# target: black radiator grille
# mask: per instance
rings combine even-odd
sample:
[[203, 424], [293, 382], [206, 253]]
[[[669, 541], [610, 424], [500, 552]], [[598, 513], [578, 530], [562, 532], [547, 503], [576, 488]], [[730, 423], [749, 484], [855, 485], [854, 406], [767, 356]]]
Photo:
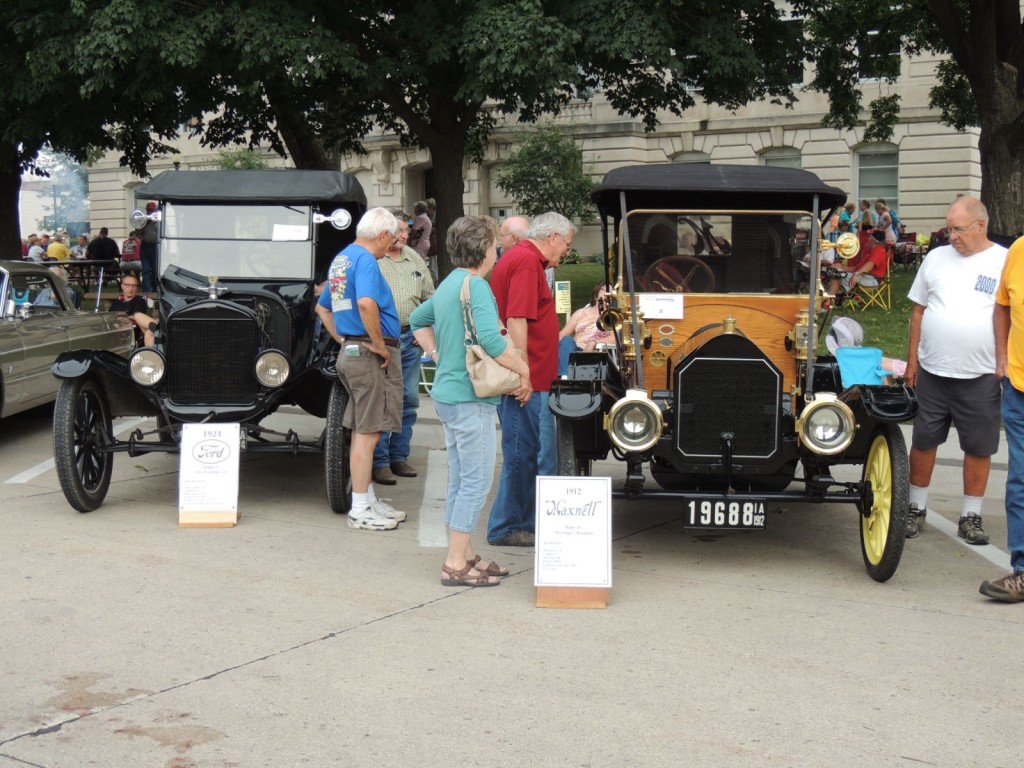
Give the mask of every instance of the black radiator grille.
[[733, 432], [733, 456], [739, 458], [767, 458], [777, 450], [781, 389], [781, 380], [777, 371], [764, 359], [732, 359], [698, 358], [692, 360], [676, 373], [676, 410], [677, 418], [676, 447], [686, 457], [720, 457], [722, 453], [722, 432]]
[[257, 346], [257, 331], [255, 323], [247, 318], [235, 316], [217, 318], [184, 316], [171, 319], [168, 331], [168, 385], [170, 401], [179, 405], [246, 405], [254, 402], [257, 390], [254, 368]]

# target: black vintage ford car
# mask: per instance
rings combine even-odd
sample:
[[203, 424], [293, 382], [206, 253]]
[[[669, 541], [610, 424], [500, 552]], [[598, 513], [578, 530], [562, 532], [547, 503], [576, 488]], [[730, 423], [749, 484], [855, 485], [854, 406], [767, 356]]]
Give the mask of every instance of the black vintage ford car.
[[[870, 575], [881, 582], [892, 577], [903, 551], [908, 503], [908, 459], [899, 423], [917, 413], [913, 390], [884, 381], [844, 381], [836, 358], [815, 352], [830, 301], [819, 278], [819, 261], [825, 248], [853, 256], [859, 247], [853, 236], [836, 244], [820, 241], [821, 224], [845, 202], [846, 195], [806, 170], [720, 165], [643, 165], [612, 170], [592, 194], [602, 220], [608, 282], [616, 288], [600, 321], [615, 334], [612, 350], [573, 354], [568, 376], [554, 383], [550, 400], [557, 424], [559, 473], [589, 475], [593, 461], [612, 455], [626, 464], [626, 479], [616, 492], [624, 498], [657, 497], [678, 506], [686, 525], [696, 528], [763, 530], [770, 502], [849, 503], [859, 511], [863, 559]], [[839, 481], [832, 470], [841, 465], [862, 465], [860, 481]], [[645, 466], [659, 489], [648, 488]]]
[[[316, 286], [324, 281], [333, 257], [355, 238], [355, 224], [366, 209], [366, 196], [355, 177], [339, 172], [287, 170], [246, 171], [172, 171], [161, 174], [135, 192], [138, 199], [158, 202], [155, 213], [133, 212], [131, 225], [136, 228], [150, 220], [160, 226], [156, 346], [139, 348], [128, 358], [103, 350], [79, 350], [61, 355], [51, 369], [62, 382], [55, 411], [54, 436], [55, 461], [64, 495], [73, 508], [86, 513], [101, 505], [108, 491], [115, 453], [139, 454], [178, 451], [182, 423], [241, 423], [244, 449], [252, 451], [324, 452], [329, 501], [336, 512], [346, 512], [350, 503], [346, 436], [339, 425], [348, 396], [334, 373], [337, 345], [318, 329], [314, 309]], [[293, 431], [275, 432], [261, 425], [264, 418], [288, 403], [298, 405], [311, 414], [328, 419], [328, 427], [318, 440], [301, 440]], [[125, 440], [115, 437], [110, 421], [117, 416], [156, 416], [156, 430], [132, 432]]]

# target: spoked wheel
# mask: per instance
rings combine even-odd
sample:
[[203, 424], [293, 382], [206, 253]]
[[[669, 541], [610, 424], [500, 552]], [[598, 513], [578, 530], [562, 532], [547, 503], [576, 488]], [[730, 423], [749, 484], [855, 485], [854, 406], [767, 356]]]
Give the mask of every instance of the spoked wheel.
[[328, 403], [324, 440], [324, 455], [327, 496], [332, 510], [338, 514], [347, 514], [351, 507], [352, 486], [349, 461], [350, 431], [343, 427], [343, 419], [349, 396], [345, 387], [339, 382], [335, 382], [332, 387]]
[[863, 558], [869, 575], [877, 581], [884, 582], [893, 576], [900, 562], [905, 542], [907, 514], [909, 502], [909, 462], [902, 432], [896, 424], [882, 424], [876, 430], [864, 466], [862, 480], [870, 484], [873, 498], [870, 510], [861, 516], [861, 545]]
[[711, 293], [715, 286], [715, 276], [710, 267], [698, 258], [682, 254], [678, 254], [660, 259], [652, 264], [644, 274], [645, 283], [651, 291], [659, 292]]
[[577, 454], [575, 435], [572, 420], [562, 417], [556, 417], [557, 455], [558, 474], [562, 476], [590, 476], [592, 472], [592, 460], [580, 458]]
[[64, 381], [59, 390], [54, 409], [54, 457], [59, 480], [66, 499], [72, 507], [80, 512], [89, 512], [99, 507], [105, 499], [112, 476], [113, 454], [102, 450], [112, 442], [111, 418], [106, 398], [97, 381], [89, 376]]

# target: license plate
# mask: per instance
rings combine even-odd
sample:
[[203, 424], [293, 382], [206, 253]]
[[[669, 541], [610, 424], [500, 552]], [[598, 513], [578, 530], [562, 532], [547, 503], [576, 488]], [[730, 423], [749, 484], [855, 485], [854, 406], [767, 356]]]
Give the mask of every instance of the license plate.
[[688, 500], [685, 507], [686, 527], [701, 528], [743, 530], [763, 530], [765, 526], [765, 502], [756, 500], [726, 500]]

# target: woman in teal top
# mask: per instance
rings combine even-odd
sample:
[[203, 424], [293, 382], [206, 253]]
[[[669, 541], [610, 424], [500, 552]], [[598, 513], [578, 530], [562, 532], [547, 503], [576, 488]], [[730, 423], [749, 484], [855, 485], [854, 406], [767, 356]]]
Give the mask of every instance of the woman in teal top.
[[465, 278], [470, 275], [470, 301], [479, 343], [496, 361], [521, 375], [522, 386], [510, 394], [524, 404], [532, 394], [528, 365], [507, 341], [500, 323], [495, 299], [485, 278], [497, 259], [498, 226], [492, 218], [466, 216], [454, 221], [447, 234], [446, 245], [454, 269], [437, 288], [433, 297], [416, 308], [409, 318], [417, 343], [435, 359], [436, 369], [431, 395], [445, 432], [449, 474], [444, 518], [449, 536], [449, 546], [440, 581], [446, 586], [496, 586], [508, 572], [493, 562], [483, 562], [470, 541], [492, 485], [497, 449], [495, 425], [498, 397], [477, 398], [466, 368], [465, 326], [460, 295]]

